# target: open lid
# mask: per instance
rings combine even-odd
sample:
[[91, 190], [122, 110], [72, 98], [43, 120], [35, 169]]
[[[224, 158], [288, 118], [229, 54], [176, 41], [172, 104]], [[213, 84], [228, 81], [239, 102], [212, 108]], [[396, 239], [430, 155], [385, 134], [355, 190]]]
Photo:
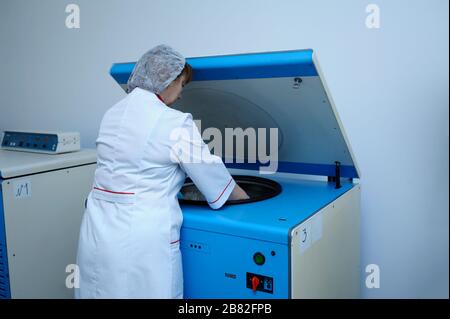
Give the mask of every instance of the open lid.
[[[352, 151], [313, 50], [289, 51], [189, 58], [185, 60], [193, 67], [193, 79], [183, 91], [182, 98], [172, 107], [192, 114], [203, 134], [204, 139], [216, 155], [221, 155], [229, 168], [256, 169], [266, 166], [275, 167], [278, 172], [328, 176], [335, 176], [336, 162], [340, 163], [340, 177], [356, 178], [360, 176]], [[120, 63], [113, 65], [110, 72], [114, 79], [125, 89], [127, 81], [136, 63]]]

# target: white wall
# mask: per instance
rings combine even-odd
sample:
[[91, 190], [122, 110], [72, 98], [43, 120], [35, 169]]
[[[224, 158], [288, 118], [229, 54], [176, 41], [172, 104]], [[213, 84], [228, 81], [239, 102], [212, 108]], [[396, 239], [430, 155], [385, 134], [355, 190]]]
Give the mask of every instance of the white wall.
[[[381, 287], [377, 289], [363, 289], [364, 297], [405, 298], [448, 297], [449, 261], [449, 177], [448, 10], [448, 0], [430, 0], [400, 1], [372, 0], [381, 8], [381, 28], [377, 30], [365, 28], [366, 6], [372, 1], [290, 1], [232, 0], [222, 1], [192, 0], [188, 1], [86, 0], [60, 1], [2, 0], [0, 4], [0, 129], [12, 128], [81, 131], [84, 147], [93, 147], [102, 114], [125, 94], [108, 74], [111, 63], [135, 61], [146, 50], [159, 43], [171, 44], [186, 56], [195, 56], [311, 48], [315, 49], [362, 172], [362, 264], [377, 263], [381, 270]], [[65, 6], [70, 3], [79, 4], [81, 11], [81, 28], [77, 30], [65, 28]]]

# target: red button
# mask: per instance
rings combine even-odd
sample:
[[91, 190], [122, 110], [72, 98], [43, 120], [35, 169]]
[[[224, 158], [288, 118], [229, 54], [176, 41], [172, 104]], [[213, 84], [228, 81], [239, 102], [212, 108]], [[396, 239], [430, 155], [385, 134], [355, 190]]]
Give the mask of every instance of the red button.
[[260, 281], [258, 277], [254, 276], [253, 276], [251, 280], [252, 282], [252, 289], [255, 293], [256, 291]]

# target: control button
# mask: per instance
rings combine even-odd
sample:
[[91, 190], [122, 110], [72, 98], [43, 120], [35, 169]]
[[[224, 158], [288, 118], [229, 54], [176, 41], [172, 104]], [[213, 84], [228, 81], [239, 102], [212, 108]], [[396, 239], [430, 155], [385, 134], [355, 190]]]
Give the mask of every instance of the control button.
[[263, 265], [265, 262], [265, 258], [263, 254], [259, 252], [258, 252], [254, 254], [253, 257], [254, 262], [258, 265]]
[[272, 280], [269, 278], [265, 278], [263, 282], [264, 289], [268, 291], [272, 291]]
[[260, 281], [258, 277], [254, 276], [253, 276], [251, 280], [252, 284], [252, 288], [253, 292], [256, 292], [257, 289]]
[[246, 288], [251, 289], [253, 292], [258, 291], [265, 293], [273, 294], [274, 281], [273, 277], [269, 277], [264, 275], [246, 272]]

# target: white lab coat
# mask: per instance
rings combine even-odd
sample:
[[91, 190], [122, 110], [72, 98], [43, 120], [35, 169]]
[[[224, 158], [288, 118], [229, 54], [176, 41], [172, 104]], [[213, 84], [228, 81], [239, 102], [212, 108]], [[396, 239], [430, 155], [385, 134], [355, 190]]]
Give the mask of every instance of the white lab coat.
[[[183, 298], [183, 282], [180, 246], [180, 230], [183, 218], [177, 199], [177, 195], [184, 182], [187, 173], [205, 196], [210, 206], [215, 209], [220, 208], [228, 198], [236, 184], [219, 157], [211, 155], [190, 115], [170, 108], [160, 101], [156, 95], [137, 87], [130, 94], [107, 111], [102, 121], [97, 142], [98, 160], [93, 189], [89, 195], [81, 226], [77, 259], [79, 270], [79, 288], [75, 290], [75, 298]], [[199, 164], [199, 153], [203, 156]], [[188, 154], [189, 149], [195, 160]]]

